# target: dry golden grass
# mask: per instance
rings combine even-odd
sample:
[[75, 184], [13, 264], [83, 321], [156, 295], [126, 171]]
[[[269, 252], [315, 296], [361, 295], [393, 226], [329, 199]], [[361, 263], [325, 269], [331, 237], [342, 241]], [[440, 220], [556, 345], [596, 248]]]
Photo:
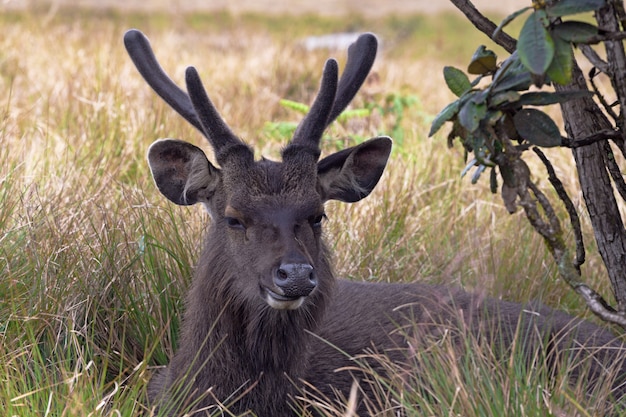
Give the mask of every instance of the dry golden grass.
[[[370, 103], [382, 105], [389, 94], [415, 98], [400, 124], [405, 138], [398, 142], [383, 179], [371, 198], [353, 206], [330, 204], [327, 236], [334, 249], [338, 274], [359, 279], [390, 281], [421, 280], [462, 286], [516, 301], [541, 298], [545, 303], [577, 313], [585, 311], [577, 298], [557, 278], [556, 270], [539, 237], [533, 233], [520, 212], [509, 217], [498, 196], [490, 195], [486, 179], [474, 185], [458, 177], [464, 163], [461, 149], [447, 149], [444, 137], [426, 138], [431, 119], [452, 97], [442, 85], [442, 65], [464, 65], [481, 38], [466, 24], [449, 16], [364, 19], [280, 18], [220, 15], [145, 15], [87, 12], [62, 9], [55, 14], [10, 12], [0, 17], [0, 144], [0, 380], [5, 385], [0, 396], [0, 408], [12, 415], [133, 415], [141, 409], [139, 402], [152, 365], [165, 363], [175, 344], [181, 295], [186, 289], [207, 217], [199, 208], [174, 207], [157, 193], [143, 155], [154, 139], [177, 136], [208, 149], [205, 140], [152, 93], [128, 60], [121, 41], [125, 29], [138, 26], [150, 37], [161, 64], [181, 84], [185, 66], [196, 65], [213, 100], [234, 130], [266, 156], [275, 157], [283, 144], [264, 129], [268, 121], [298, 121], [299, 115], [280, 106], [281, 97], [308, 103], [316, 91], [323, 62], [329, 54], [345, 60], [344, 51], [304, 51], [297, 42], [303, 35], [353, 29], [379, 32], [385, 42], [375, 70], [377, 77], [355, 100], [354, 108]], [[351, 135], [366, 137], [390, 131], [397, 113], [336, 124], [330, 131], [341, 143], [352, 144]], [[600, 262], [593, 252], [582, 272], [591, 284], [608, 295], [608, 285]], [[578, 195], [568, 152], [555, 152], [557, 165], [573, 195]], [[327, 140], [327, 152], [334, 150], [334, 141]], [[593, 249], [592, 238], [587, 230], [587, 244]]]

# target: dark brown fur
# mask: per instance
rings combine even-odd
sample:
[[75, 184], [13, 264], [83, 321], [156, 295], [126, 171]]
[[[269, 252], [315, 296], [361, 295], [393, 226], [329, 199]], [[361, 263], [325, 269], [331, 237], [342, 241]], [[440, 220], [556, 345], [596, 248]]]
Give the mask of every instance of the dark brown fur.
[[[292, 415], [297, 396], [313, 391], [331, 400], [336, 399], [335, 390], [346, 398], [355, 380], [366, 397], [372, 395], [364, 373], [354, 369], [354, 358], [368, 351], [382, 353], [399, 363], [410, 360], [406, 346], [435, 341], [447, 336], [460, 341], [469, 332], [506, 350], [517, 336], [530, 357], [538, 349], [552, 362], [565, 353], [598, 360], [586, 362], [591, 368], [587, 375], [592, 381], [603, 378], [603, 366], [622, 361], [621, 346], [610, 333], [592, 324], [541, 306], [523, 305], [494, 300], [454, 289], [418, 284], [374, 284], [335, 279], [328, 252], [322, 238], [321, 223], [325, 202], [332, 199], [352, 203], [368, 195], [377, 183], [388, 160], [391, 143], [387, 137], [375, 138], [317, 161], [319, 154], [319, 138], [325, 128], [347, 105], [370, 68], [372, 38], [363, 38], [351, 51], [347, 67], [337, 84], [336, 64], [330, 62], [325, 69], [322, 86], [314, 105], [283, 153], [283, 162], [254, 161], [250, 149], [233, 135], [211, 105], [193, 68], [186, 73], [188, 94], [178, 89], [159, 71], [146, 39], [136, 30], [126, 34], [127, 48], [142, 73], [156, 91], [210, 140], [221, 168], [213, 167], [199, 148], [179, 140], [157, 140], [147, 155], [157, 185], [166, 197], [178, 204], [204, 203], [212, 219], [187, 300], [178, 350], [167, 367], [155, 375], [149, 386], [149, 402], [168, 415], [177, 415], [184, 407], [215, 412], [225, 405], [236, 415], [250, 412], [263, 417]], [[384, 369], [373, 359], [369, 364], [382, 373]], [[615, 383], [616, 396], [622, 396], [623, 388]], [[358, 413], [367, 414], [363, 400]], [[570, 374], [576, 379], [577, 368]]]

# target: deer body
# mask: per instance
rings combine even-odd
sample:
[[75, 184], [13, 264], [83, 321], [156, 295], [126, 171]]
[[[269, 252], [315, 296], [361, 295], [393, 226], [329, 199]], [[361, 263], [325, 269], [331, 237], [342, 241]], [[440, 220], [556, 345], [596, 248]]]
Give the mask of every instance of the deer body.
[[[612, 334], [592, 324], [548, 308], [500, 301], [445, 287], [422, 284], [384, 284], [362, 283], [339, 279], [325, 301], [324, 317], [317, 324], [295, 315], [289, 310], [269, 310], [257, 321], [240, 315], [237, 311], [250, 311], [249, 305], [223, 309], [219, 299], [193, 285], [184, 323], [191, 321], [195, 326], [184, 325], [180, 343], [182, 347], [165, 371], [151, 380], [150, 395], [155, 401], [184, 374], [199, 369], [191, 388], [199, 393], [211, 390], [198, 405], [198, 409], [214, 406], [217, 398], [229, 405], [229, 410], [239, 416], [251, 410], [258, 416], [279, 416], [298, 415], [293, 409], [293, 398], [302, 394], [303, 385], [296, 381], [305, 381], [314, 387], [314, 394], [332, 400], [337, 389], [347, 397], [353, 382], [367, 378], [355, 371], [356, 363], [351, 359], [362, 355], [367, 350], [383, 353], [397, 361], [407, 360], [405, 326], [408, 333], [418, 330], [420, 339], [440, 341], [451, 328], [453, 337], [463, 338], [458, 321], [461, 316], [468, 329], [478, 332], [491, 328], [499, 329], [498, 338], [505, 344], [511, 343], [518, 331], [518, 320], [525, 315], [530, 336], [523, 338], [531, 355], [551, 337], [560, 344], [555, 350], [580, 349], [579, 342], [602, 363], [610, 364], [622, 360], [619, 352], [623, 347]], [[225, 401], [248, 389], [252, 390], [235, 404]], [[371, 386], [361, 381], [363, 395], [371, 395]], [[586, 375], [601, 381], [601, 371], [597, 369]], [[379, 373], [385, 372], [375, 361], [369, 364]], [[612, 347], [619, 350], [595, 351]], [[369, 415], [362, 408], [359, 415]], [[309, 326], [304, 330], [303, 322]]]
[[[486, 298], [455, 289], [419, 284], [381, 284], [353, 282], [334, 278], [329, 254], [322, 238], [325, 201], [336, 200], [351, 203], [366, 197], [378, 183], [390, 155], [391, 139], [381, 136], [320, 159], [319, 141], [324, 130], [350, 102], [367, 75], [375, 57], [376, 39], [367, 33], [350, 47], [346, 67], [340, 79], [335, 60], [327, 60], [319, 92], [310, 110], [283, 151], [282, 161], [254, 160], [252, 150], [232, 133], [211, 103], [194, 68], [188, 68], [186, 75], [187, 93], [175, 85], [160, 68], [145, 36], [133, 29], [125, 35], [125, 45], [141, 74], [162, 98], [209, 139], [220, 167], [212, 166], [201, 149], [184, 141], [169, 139], [156, 141], [149, 149], [148, 158], [157, 187], [169, 200], [180, 205], [203, 204], [211, 216], [211, 223], [187, 300], [178, 350], [167, 367], [155, 375], [149, 384], [149, 402], [168, 415], [177, 415], [184, 407], [215, 412], [226, 406], [235, 415], [251, 412], [263, 417], [292, 415], [296, 397], [313, 390], [334, 401], [338, 392], [347, 398], [354, 381], [363, 381], [367, 376], [356, 369], [354, 359], [368, 351], [384, 354], [399, 363], [407, 359], [407, 347], [420, 348], [414, 342], [447, 336], [461, 337], [464, 332], [492, 335], [505, 349], [520, 331], [528, 350], [545, 347], [548, 356], [576, 348], [601, 362], [622, 361], [618, 350], [596, 349], [606, 346], [622, 348], [613, 335], [592, 324], [540, 306], [526, 306]], [[592, 378], [601, 378], [602, 367], [597, 365], [590, 373]], [[365, 382], [360, 387], [365, 397], [372, 393]], [[379, 373], [385, 370], [373, 360], [368, 362]], [[368, 412], [362, 402], [358, 412], [363, 416]]]

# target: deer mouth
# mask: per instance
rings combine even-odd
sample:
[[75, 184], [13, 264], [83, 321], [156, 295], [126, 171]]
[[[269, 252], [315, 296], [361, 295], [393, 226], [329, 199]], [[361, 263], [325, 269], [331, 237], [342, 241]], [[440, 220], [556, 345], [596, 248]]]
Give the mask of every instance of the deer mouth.
[[284, 295], [279, 294], [269, 289], [265, 288], [265, 300], [269, 306], [275, 309], [282, 310], [294, 310], [300, 307], [304, 302], [305, 296], [298, 296], [292, 297]]

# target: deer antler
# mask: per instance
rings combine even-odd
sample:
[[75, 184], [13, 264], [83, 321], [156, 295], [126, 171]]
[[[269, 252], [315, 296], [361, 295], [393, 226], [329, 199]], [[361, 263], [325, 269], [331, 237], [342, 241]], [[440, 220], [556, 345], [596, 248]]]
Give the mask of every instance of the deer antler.
[[[324, 131], [339, 115], [348, 105], [354, 97], [365, 80], [375, 60], [377, 49], [377, 39], [372, 33], [364, 33], [348, 48], [348, 57], [345, 69], [336, 87], [324, 81], [330, 74], [329, 64], [333, 62], [336, 67], [335, 60], [328, 60], [325, 67], [322, 84], [309, 113], [299, 125], [290, 144], [319, 149], [319, 142]], [[332, 93], [328, 89], [336, 88]]]
[[154, 91], [176, 111], [201, 132], [209, 141], [214, 149], [218, 163], [222, 164], [227, 154], [226, 150], [236, 146], [244, 146], [251, 152], [247, 147], [231, 130], [219, 114], [207, 95], [198, 75], [193, 67], [188, 67], [186, 80], [189, 94], [178, 87], [164, 71], [158, 62], [148, 40], [143, 33], [135, 29], [131, 29], [124, 34], [124, 42], [129, 55], [139, 72]]
[[[186, 72], [186, 81], [189, 94], [178, 87], [164, 71], [158, 62], [147, 38], [139, 30], [131, 29], [124, 35], [124, 43], [131, 58], [140, 73], [154, 91], [176, 111], [201, 132], [210, 142], [214, 149], [218, 163], [223, 164], [226, 157], [232, 155], [235, 147], [245, 151], [246, 158], [252, 155], [252, 151], [234, 134], [219, 114], [209, 98], [195, 68], [189, 67]], [[283, 152], [283, 157], [300, 149], [308, 149], [318, 159], [320, 154], [319, 143], [324, 130], [332, 123], [347, 106], [353, 98], [365, 80], [374, 62], [377, 49], [377, 40], [373, 34], [367, 33], [362, 35], [349, 47], [347, 63], [341, 78], [337, 81], [338, 68], [335, 60], [329, 59], [326, 63], [319, 92], [314, 101], [309, 112], [298, 126], [292, 140]]]
[[348, 105], [354, 97], [366, 79], [372, 67], [376, 57], [377, 49], [377, 40], [374, 34], [366, 33], [359, 36], [356, 42], [351, 45], [348, 50], [348, 57], [346, 65], [338, 85], [336, 99], [333, 108], [330, 113], [327, 123], [328, 125], [334, 121]]
[[206, 133], [186, 92], [181, 89], [172, 81], [159, 64], [155, 56], [148, 40], [143, 33], [135, 29], [129, 29], [124, 36], [124, 44], [131, 59], [139, 72], [149, 85], [160, 97], [190, 123], [204, 134]]
[[338, 84], [338, 64], [333, 58], [326, 61], [319, 91], [309, 111], [297, 128], [292, 140], [282, 153], [283, 159], [292, 153], [298, 153], [302, 149], [308, 150], [314, 157], [316, 162], [320, 155], [319, 140], [329, 123], [328, 120], [335, 102]]
[[190, 66], [186, 70], [186, 83], [190, 99], [203, 127], [207, 137], [214, 148], [216, 160], [223, 166], [227, 158], [235, 155], [247, 159], [253, 159], [253, 152], [249, 147], [235, 136], [220, 116], [208, 96], [196, 69]]

